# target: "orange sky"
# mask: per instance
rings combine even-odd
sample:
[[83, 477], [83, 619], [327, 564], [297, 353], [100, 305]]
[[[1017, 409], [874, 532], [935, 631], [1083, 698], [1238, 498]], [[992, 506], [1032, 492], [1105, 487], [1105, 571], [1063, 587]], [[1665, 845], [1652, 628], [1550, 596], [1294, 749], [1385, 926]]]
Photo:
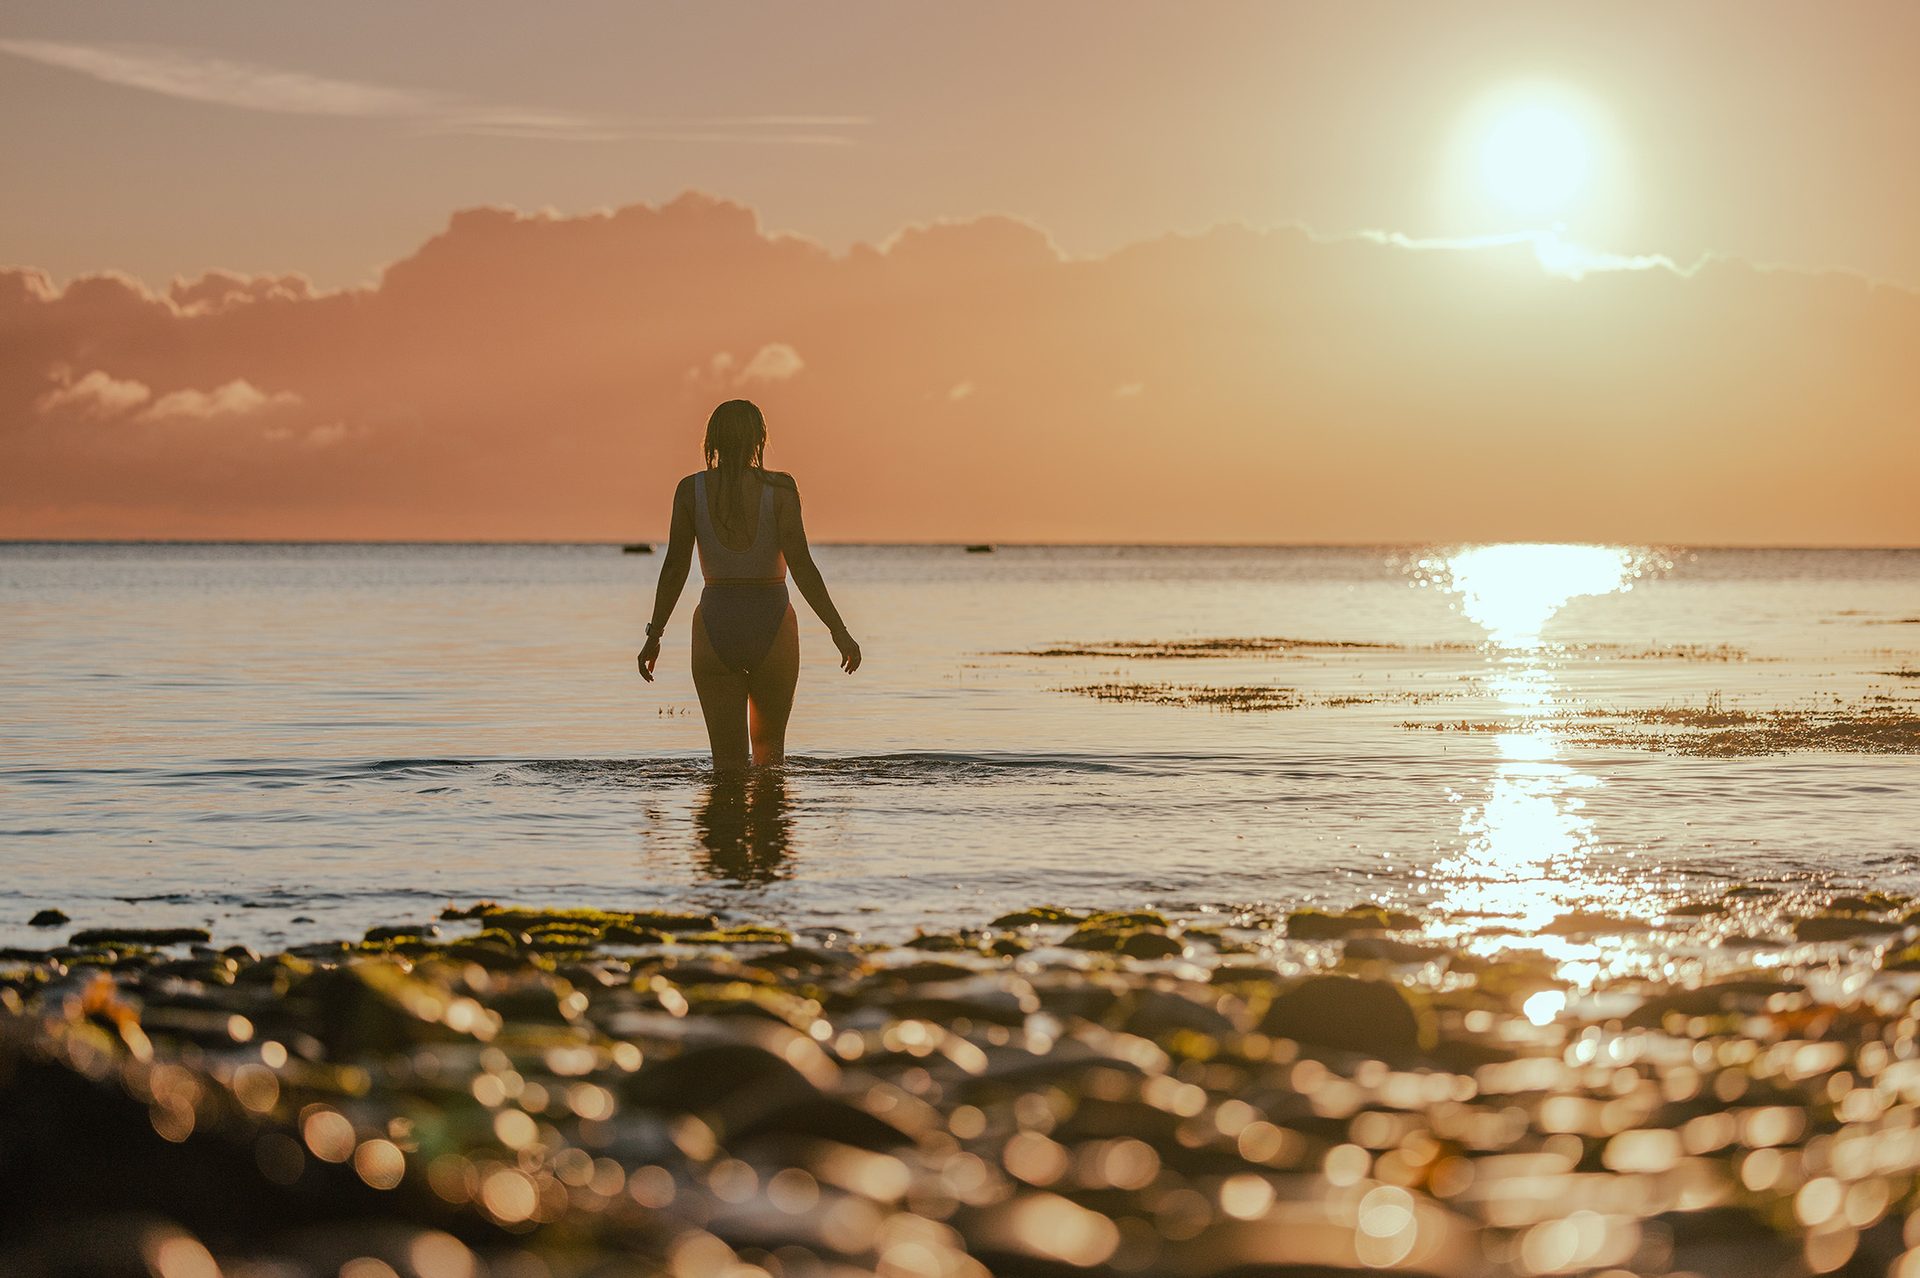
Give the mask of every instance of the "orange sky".
[[[367, 10], [362, 23], [298, 13], [24, 3], [0, 21], [0, 151], [14, 183], [1, 223], [0, 536], [635, 538], [660, 535], [673, 479], [698, 464], [698, 430], [714, 401], [745, 393], [769, 410], [771, 462], [799, 474], [816, 536], [843, 539], [1298, 541], [1547, 538], [1774, 543], [1920, 544], [1920, 170], [1902, 159], [1920, 153], [1920, 9], [1864, 5], [1843, 25], [1800, 5], [1383, 5], [567, 6], [540, 25], [503, 5]], [[1505, 95], [1571, 104], [1583, 165], [1577, 191], [1546, 210], [1502, 207], [1484, 170], [1486, 123]]]

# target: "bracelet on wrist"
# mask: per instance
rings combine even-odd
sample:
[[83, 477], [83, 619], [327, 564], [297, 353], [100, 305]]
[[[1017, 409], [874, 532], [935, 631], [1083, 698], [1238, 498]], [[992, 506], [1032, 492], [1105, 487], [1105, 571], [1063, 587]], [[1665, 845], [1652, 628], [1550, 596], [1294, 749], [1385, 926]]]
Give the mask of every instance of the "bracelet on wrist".
[[644, 633], [648, 639], [656, 639], [661, 638], [664, 632], [664, 624], [649, 621], [644, 628]]

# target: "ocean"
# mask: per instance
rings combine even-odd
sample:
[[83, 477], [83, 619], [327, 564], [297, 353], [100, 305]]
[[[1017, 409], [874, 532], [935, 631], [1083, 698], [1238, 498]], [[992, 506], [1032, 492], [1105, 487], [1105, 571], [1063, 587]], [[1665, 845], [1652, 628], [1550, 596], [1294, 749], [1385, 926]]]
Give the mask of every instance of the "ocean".
[[784, 771], [744, 781], [712, 777], [686, 655], [697, 572], [672, 622], [657, 684], [640, 680], [633, 664], [660, 559], [601, 545], [15, 544], [0, 549], [0, 945], [50, 944], [27, 917], [56, 906], [75, 924], [209, 925], [217, 941], [277, 947], [435, 915], [446, 902], [708, 907], [730, 917], [889, 941], [1043, 902], [1255, 920], [1295, 906], [1375, 902], [1420, 913], [1437, 936], [1531, 935], [1570, 910], [1644, 917], [1745, 884], [1800, 902], [1842, 890], [1920, 891], [1920, 779], [1909, 726], [1920, 706], [1920, 551], [1561, 546], [1279, 548], [819, 546], [816, 557], [866, 657], [857, 675], [840, 673], [824, 630], [799, 601], [804, 667]]

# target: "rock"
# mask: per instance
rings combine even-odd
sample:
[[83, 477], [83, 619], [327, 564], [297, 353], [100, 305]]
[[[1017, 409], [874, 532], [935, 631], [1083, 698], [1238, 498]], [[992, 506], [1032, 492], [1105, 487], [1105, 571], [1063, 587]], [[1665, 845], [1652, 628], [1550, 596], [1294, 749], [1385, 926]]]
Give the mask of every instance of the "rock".
[[653, 945], [665, 943], [669, 938], [667, 933], [658, 929], [647, 927], [633, 927], [622, 924], [618, 924], [608, 928], [601, 938], [602, 943], [613, 945]]
[[1864, 894], [1837, 896], [1827, 903], [1827, 911], [1834, 913], [1861, 913], [1888, 912], [1899, 908], [1907, 903], [1908, 898], [1902, 895], [1895, 895], [1878, 892], [1869, 892]]
[[1137, 911], [1133, 912], [1107, 912], [1093, 914], [1084, 920], [1084, 925], [1114, 929], [1127, 929], [1145, 927], [1167, 928], [1169, 923], [1165, 916], [1155, 911]]
[[1042, 905], [1002, 915], [992, 921], [990, 926], [994, 928], [1014, 928], [1038, 925], [1066, 924], [1077, 925], [1087, 921], [1087, 915], [1059, 907]]
[[789, 1096], [815, 1093], [816, 1089], [808, 1077], [782, 1057], [756, 1043], [697, 1044], [676, 1056], [650, 1062], [629, 1080], [626, 1089], [629, 1099], [641, 1107], [678, 1112], [710, 1109], [743, 1092]]
[[70, 917], [58, 908], [45, 908], [36, 912], [29, 921], [29, 926], [38, 927], [54, 927], [70, 922]]
[[1375, 961], [1393, 964], [1419, 964], [1450, 957], [1453, 952], [1445, 946], [1425, 945], [1382, 937], [1357, 936], [1346, 940], [1342, 953], [1346, 959], [1356, 961]]
[[1820, 914], [1797, 920], [1794, 925], [1794, 934], [1797, 940], [1804, 942], [1821, 942], [1850, 940], [1862, 937], [1884, 935], [1903, 931], [1903, 925], [1897, 921], [1852, 914]]
[[212, 938], [208, 929], [191, 927], [163, 928], [104, 927], [82, 930], [72, 935], [68, 943], [78, 946], [117, 944], [164, 945], [205, 942]]
[[564, 980], [556, 977], [537, 976], [518, 981], [497, 990], [486, 999], [488, 1006], [508, 1021], [546, 1025], [569, 1025], [579, 1020], [587, 1005], [587, 999]]
[[798, 1097], [786, 1103], [761, 1107], [751, 1118], [726, 1125], [728, 1138], [743, 1142], [770, 1135], [813, 1137], [878, 1152], [915, 1144], [913, 1136], [882, 1119], [836, 1098], [815, 1093]]
[[980, 946], [980, 939], [961, 932], [946, 933], [919, 933], [905, 943], [906, 948], [931, 952], [975, 952]]
[[1185, 952], [1184, 943], [1159, 928], [1113, 926], [1091, 920], [1062, 941], [1063, 945], [1070, 948], [1121, 954], [1137, 958], [1158, 958], [1179, 956]]
[[1305, 940], [1339, 939], [1362, 933], [1417, 928], [1421, 923], [1417, 916], [1370, 905], [1354, 907], [1338, 914], [1312, 909], [1296, 911], [1288, 915], [1286, 921], [1286, 934], [1290, 939]]
[[1398, 986], [1388, 982], [1340, 975], [1313, 976], [1275, 996], [1258, 1025], [1261, 1033], [1307, 1043], [1377, 1055], [1400, 1056], [1415, 1053], [1432, 1038], [1430, 1032]]
[[1220, 992], [1212, 991], [1214, 1001], [1202, 1001], [1209, 989], [1195, 986], [1201, 998], [1172, 990], [1141, 988], [1121, 1000], [1116, 1013], [1110, 1013], [1110, 1020], [1129, 1032], [1150, 1039], [1163, 1039], [1177, 1032], [1192, 1032], [1218, 1038], [1237, 1032], [1241, 1027], [1219, 1008]]
[[1659, 1028], [1667, 1016], [1699, 1017], [1735, 1014], [1746, 1015], [1761, 1012], [1769, 999], [1777, 995], [1804, 995], [1804, 987], [1796, 983], [1762, 978], [1725, 980], [1691, 989], [1662, 989], [1651, 996], [1625, 1018], [1624, 1023], [1628, 1028]]
[[365, 933], [364, 940], [371, 942], [390, 941], [404, 939], [426, 939], [440, 936], [440, 930], [437, 925], [430, 923], [416, 924], [376, 926]]
[[1569, 937], [1638, 933], [1651, 931], [1651, 924], [1643, 920], [1618, 917], [1599, 912], [1576, 910], [1553, 920], [1540, 930], [1546, 935]]

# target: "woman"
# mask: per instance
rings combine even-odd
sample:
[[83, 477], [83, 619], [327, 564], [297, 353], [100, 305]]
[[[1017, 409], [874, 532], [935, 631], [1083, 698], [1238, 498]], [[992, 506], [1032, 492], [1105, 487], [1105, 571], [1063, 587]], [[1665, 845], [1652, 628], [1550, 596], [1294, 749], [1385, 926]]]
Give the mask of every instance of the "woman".
[[729, 400], [713, 410], [703, 443], [707, 468], [680, 481], [674, 499], [669, 544], [659, 576], [653, 613], [638, 660], [640, 674], [651, 683], [664, 629], [687, 579], [693, 550], [697, 544], [705, 585], [692, 622], [692, 670], [709, 735], [715, 769], [725, 771], [780, 764], [799, 668], [797, 623], [783, 580], [788, 570], [808, 603], [827, 625], [848, 674], [859, 668], [862, 653], [841, 620], [808, 548], [795, 481], [787, 474], [764, 470], [765, 423], [760, 409], [748, 400]]

